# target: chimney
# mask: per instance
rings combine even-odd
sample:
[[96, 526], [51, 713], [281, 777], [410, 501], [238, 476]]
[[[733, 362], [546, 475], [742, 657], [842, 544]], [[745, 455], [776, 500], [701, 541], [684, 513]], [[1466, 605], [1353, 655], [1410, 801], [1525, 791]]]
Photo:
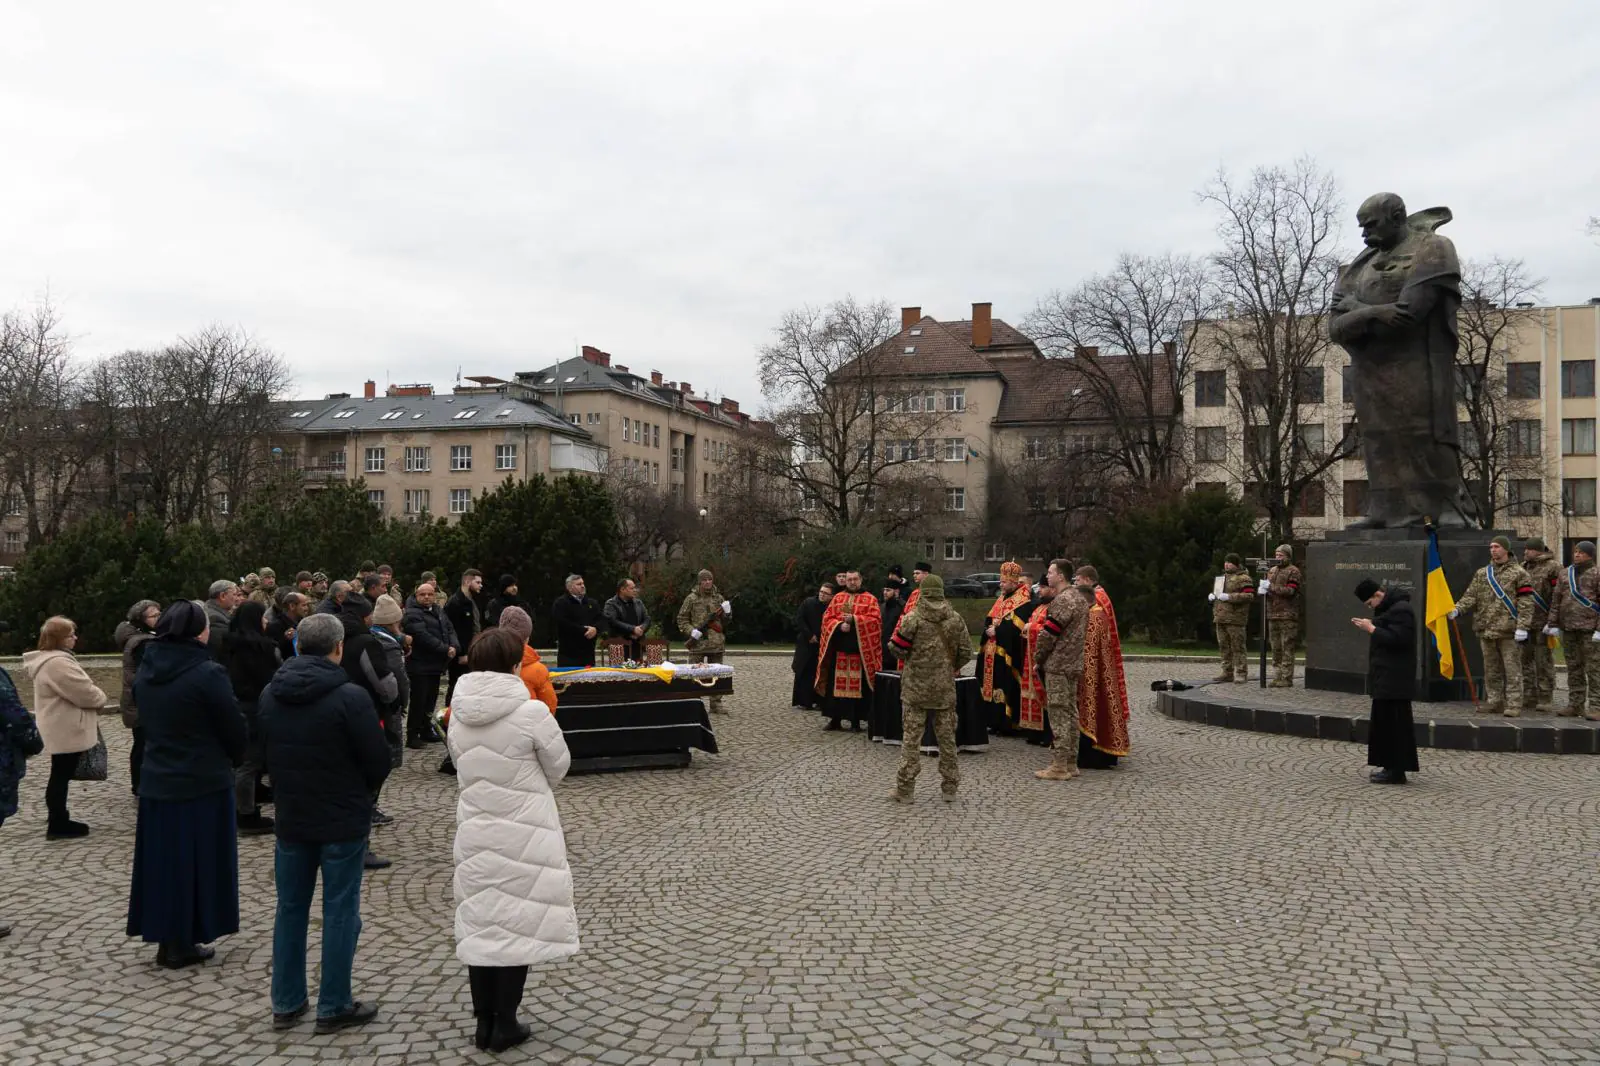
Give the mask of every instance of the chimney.
[[680, 383], [679, 388], [681, 393], [686, 396], [692, 395], [692, 387], [690, 383], [686, 381]]
[[1097, 358], [1099, 354], [1099, 346], [1077, 346], [1074, 350], [1074, 356], [1080, 358]]
[[609, 368], [611, 359], [610, 354], [588, 345], [582, 345], [581, 350], [582, 358], [586, 361], [598, 366]]
[[625, 366], [618, 364], [614, 369], [621, 373], [629, 373], [629, 368]]
[[915, 325], [921, 320], [922, 316], [921, 307], [902, 307], [902, 331], [910, 328]]
[[652, 385], [657, 386], [661, 386], [663, 383], [663, 374], [659, 371], [652, 370], [650, 376]]
[[738, 415], [739, 411], [739, 405], [737, 401], [729, 398], [723, 398], [721, 402], [721, 409], [726, 413], [733, 415]]
[[992, 304], [987, 302], [972, 304], [972, 347], [977, 348], [987, 348], [992, 342], [992, 323], [991, 318]]
[[1173, 341], [1166, 341], [1162, 343], [1162, 351], [1164, 356], [1171, 358], [1176, 356], [1176, 343]]
[[374, 399], [376, 395], [376, 382], [373, 380], [367, 380], [364, 385], [364, 398], [369, 399]]

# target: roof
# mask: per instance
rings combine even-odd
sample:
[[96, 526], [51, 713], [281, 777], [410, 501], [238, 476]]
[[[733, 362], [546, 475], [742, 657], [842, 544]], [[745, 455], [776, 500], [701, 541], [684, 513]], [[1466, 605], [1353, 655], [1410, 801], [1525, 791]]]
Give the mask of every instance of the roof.
[[[991, 319], [991, 343], [983, 351], [1016, 347], [1024, 348], [1036, 353], [1038, 350], [1035, 342], [1003, 320]], [[956, 320], [941, 322], [946, 330], [968, 345], [972, 344], [972, 320]]]
[[515, 374], [517, 384], [544, 394], [552, 394], [556, 391], [578, 393], [606, 390], [619, 392], [667, 407], [687, 411], [734, 428], [746, 428], [756, 421], [747, 414], [731, 414], [723, 409], [721, 401], [683, 392], [679, 388], [653, 384], [650, 380], [616, 366], [603, 366], [578, 355], [538, 371], [520, 371]]
[[372, 430], [399, 432], [428, 429], [470, 429], [511, 426], [540, 428], [574, 437], [589, 438], [588, 432], [563, 420], [555, 411], [543, 404], [496, 395], [407, 396], [367, 399], [356, 397], [305, 405], [289, 412], [290, 424], [305, 432], [348, 432]]
[[[1083, 357], [1043, 358], [1005, 360], [996, 366], [1006, 384], [994, 421], [998, 423], [1044, 423], [1071, 420], [1102, 420], [1110, 417], [1083, 369]], [[1137, 397], [1144, 391], [1132, 360], [1127, 354], [1094, 356], [1100, 379], [1108, 382], [1119, 394]], [[1174, 403], [1170, 374], [1161, 368], [1154, 376], [1156, 414], [1170, 412]], [[1172, 357], [1157, 355], [1140, 358], [1153, 359], [1159, 365]], [[1074, 389], [1083, 390], [1074, 397]]]
[[[862, 357], [875, 372], [891, 375], [994, 375], [995, 369], [971, 344], [971, 323], [942, 323], [930, 316], [924, 316], [919, 322], [902, 330], [893, 337]], [[1016, 333], [1008, 326], [1004, 327], [1011, 333]], [[966, 326], [964, 331], [953, 327]]]

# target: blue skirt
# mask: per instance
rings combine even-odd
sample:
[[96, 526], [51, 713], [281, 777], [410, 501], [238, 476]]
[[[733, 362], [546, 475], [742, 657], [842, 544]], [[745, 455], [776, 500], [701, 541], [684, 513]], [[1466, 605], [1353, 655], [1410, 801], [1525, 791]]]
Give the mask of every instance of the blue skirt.
[[139, 800], [127, 933], [151, 943], [203, 944], [239, 931], [237, 839], [233, 790], [227, 789], [188, 801]]

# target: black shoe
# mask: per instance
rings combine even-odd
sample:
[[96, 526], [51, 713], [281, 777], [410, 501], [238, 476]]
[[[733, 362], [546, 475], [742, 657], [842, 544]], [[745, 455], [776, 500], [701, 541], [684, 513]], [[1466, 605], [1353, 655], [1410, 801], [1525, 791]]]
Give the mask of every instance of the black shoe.
[[369, 850], [364, 856], [363, 863], [364, 870], [377, 870], [389, 868], [392, 864], [392, 861], [378, 856]]
[[508, 1026], [503, 1026], [496, 1021], [487, 1049], [494, 1053], [502, 1052], [523, 1043], [531, 1037], [531, 1027], [524, 1023], [514, 1023]]
[[0, 922], [0, 939], [7, 937], [12, 933], [12, 925], [7, 922]]
[[275, 819], [261, 815], [259, 810], [249, 815], [242, 816], [237, 819], [237, 830], [240, 835], [247, 836], [258, 836], [273, 833], [275, 828]]
[[290, 1029], [295, 1027], [303, 1016], [308, 1012], [309, 1002], [304, 1002], [292, 1011], [281, 1013], [273, 1012], [273, 1029], [281, 1031]]
[[167, 969], [176, 970], [200, 964], [213, 958], [215, 954], [214, 949], [192, 945], [171, 949], [164, 944], [159, 947], [156, 960], [158, 965]]
[[494, 1025], [493, 1015], [487, 1015], [478, 1019], [474, 1041], [475, 1047], [480, 1050], [488, 1050], [491, 1041]]
[[1407, 784], [1406, 772], [1381, 769], [1372, 772], [1368, 779], [1373, 783], [1380, 784]]
[[375, 806], [373, 810], [371, 824], [375, 826], [382, 826], [392, 824], [393, 818]]
[[73, 839], [85, 837], [89, 834], [89, 827], [83, 823], [69, 820], [63, 824], [47, 828], [46, 840]]
[[457, 771], [451, 760], [447, 759], [439, 765], [437, 773], [453, 776], [457, 776]]
[[339, 1014], [317, 1018], [315, 1029], [316, 1034], [326, 1034], [366, 1024], [377, 1018], [378, 1010], [376, 1004], [366, 1004], [356, 1000], [349, 1009]]
[[861, 724], [858, 720], [854, 722], [852, 722], [851, 731], [857, 733], [861, 732]]
[[427, 742], [419, 737], [411, 737], [406, 743], [406, 748], [413, 750], [419, 750], [427, 747]]
[[842, 726], [840, 722], [836, 720], [831, 720], [823, 727], [823, 731], [842, 731]]
[[258, 785], [256, 792], [256, 800], [258, 805], [273, 805], [275, 802], [274, 792], [271, 786], [263, 785]]

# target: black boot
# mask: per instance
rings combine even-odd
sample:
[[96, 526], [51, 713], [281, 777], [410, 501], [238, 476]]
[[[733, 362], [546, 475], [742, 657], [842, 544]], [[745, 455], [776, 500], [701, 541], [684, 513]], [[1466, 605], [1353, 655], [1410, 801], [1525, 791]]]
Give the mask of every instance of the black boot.
[[493, 1007], [494, 985], [493, 969], [488, 967], [468, 966], [469, 985], [473, 1006], [473, 1013], [477, 1021], [474, 1043], [477, 1050], [489, 1049], [493, 1029], [494, 1017]]
[[823, 727], [823, 731], [842, 731], [842, 726], [839, 719], [832, 719]]
[[525, 1042], [531, 1035], [531, 1027], [518, 1021], [516, 1013], [522, 999], [528, 967], [499, 967], [494, 970], [494, 1016], [488, 1050], [498, 1053]]
[[1404, 771], [1398, 771], [1385, 768], [1373, 771], [1368, 778], [1372, 783], [1383, 784], [1404, 784], [1408, 782]]

